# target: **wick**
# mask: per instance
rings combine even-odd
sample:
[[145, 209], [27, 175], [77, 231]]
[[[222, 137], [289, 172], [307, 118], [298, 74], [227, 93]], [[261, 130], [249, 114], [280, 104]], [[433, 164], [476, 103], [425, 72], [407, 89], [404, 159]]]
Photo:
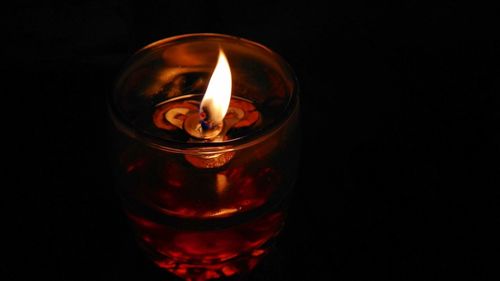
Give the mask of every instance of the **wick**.
[[210, 115], [205, 111], [201, 110], [198, 114], [194, 113], [187, 116], [186, 120], [184, 122], [184, 129], [188, 134], [196, 139], [199, 139], [207, 141], [212, 141], [216, 139], [220, 134], [223, 130], [224, 124], [220, 124], [210, 119]]
[[202, 110], [199, 114], [200, 119], [200, 123], [201, 127], [203, 130], [207, 130], [211, 128], [212, 128], [212, 126], [211, 122], [209, 122], [207, 114], [203, 111]]

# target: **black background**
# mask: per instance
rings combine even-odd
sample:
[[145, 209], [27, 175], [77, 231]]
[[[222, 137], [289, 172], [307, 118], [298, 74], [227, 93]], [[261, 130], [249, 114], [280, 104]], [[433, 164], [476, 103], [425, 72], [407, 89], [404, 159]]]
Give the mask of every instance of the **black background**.
[[150, 264], [135, 245], [113, 189], [108, 160], [105, 95], [112, 90], [114, 79], [132, 53], [148, 43], [174, 35], [197, 32], [215, 32], [239, 36], [262, 43], [283, 56], [296, 72], [300, 82], [303, 137], [301, 168], [287, 225], [279, 239], [276, 252], [256, 270], [250, 280], [458, 280], [499, 280], [498, 227], [500, 223], [499, 160], [499, 66], [498, 9], [477, 4], [443, 1], [425, 6], [418, 1], [408, 1], [404, 4], [374, 1], [334, 1], [322, 4], [311, 1], [290, 2], [202, 1], [108, 1], [23, 2], [4, 10], [3, 25], [8, 28], [4, 39], [2, 125], [7, 143], [3, 145], [5, 182], [2, 186], [4, 247], [1, 280], [33, 280], [46, 277], [50, 280], [175, 280]]

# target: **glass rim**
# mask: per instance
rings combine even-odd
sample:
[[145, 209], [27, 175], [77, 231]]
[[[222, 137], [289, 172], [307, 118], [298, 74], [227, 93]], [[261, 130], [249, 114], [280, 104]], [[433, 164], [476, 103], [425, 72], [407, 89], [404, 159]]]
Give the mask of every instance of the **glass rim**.
[[[153, 42], [141, 48], [132, 55], [125, 64], [125, 66], [119, 73], [117, 79], [113, 85], [113, 89], [107, 96], [108, 113], [117, 129], [133, 139], [153, 148], [172, 153], [207, 155], [235, 151], [249, 147], [264, 141], [278, 131], [284, 126], [294, 113], [298, 103], [298, 99], [299, 87], [297, 78], [294, 72], [290, 66], [280, 55], [263, 45], [250, 40], [239, 37], [224, 34], [210, 33], [192, 33], [169, 37]], [[127, 120], [123, 115], [117, 104], [115, 104], [114, 99], [118, 86], [126, 70], [126, 66], [130, 65], [134, 58], [143, 52], [168, 43], [184, 39], [192, 39], [197, 37], [202, 38], [210, 37], [228, 39], [245, 43], [258, 48], [266, 52], [272, 59], [276, 60], [282, 69], [290, 76], [292, 83], [292, 90], [283, 110], [275, 119], [273, 123], [266, 127], [257, 131], [241, 137], [221, 142], [183, 142], [168, 140], [148, 133], [136, 127]]]

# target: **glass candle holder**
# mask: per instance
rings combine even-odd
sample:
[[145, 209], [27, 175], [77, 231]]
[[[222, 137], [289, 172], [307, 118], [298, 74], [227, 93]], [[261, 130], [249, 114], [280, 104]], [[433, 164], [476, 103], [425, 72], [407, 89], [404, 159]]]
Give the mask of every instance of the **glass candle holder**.
[[[293, 72], [283, 59], [263, 45], [240, 38], [216, 34], [190, 34], [165, 39], [146, 46], [135, 54], [119, 76], [114, 91], [109, 98], [109, 110], [113, 126], [113, 150], [116, 185], [126, 214], [130, 220], [140, 245], [157, 265], [186, 280], [200, 281], [240, 276], [251, 270], [268, 251], [270, 246], [283, 225], [288, 195], [295, 181], [299, 155], [298, 120], [298, 88]], [[208, 94], [210, 87], [216, 97], [221, 92], [231, 92], [227, 113], [214, 112]], [[213, 86], [221, 76], [225, 86]]]

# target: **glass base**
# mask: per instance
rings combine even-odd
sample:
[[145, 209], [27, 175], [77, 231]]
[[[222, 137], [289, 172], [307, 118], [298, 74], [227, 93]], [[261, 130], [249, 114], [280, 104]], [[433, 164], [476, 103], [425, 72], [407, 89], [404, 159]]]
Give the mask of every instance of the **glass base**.
[[152, 250], [145, 245], [141, 243], [143, 248], [156, 265], [181, 278], [188, 281], [226, 280], [225, 281], [247, 280], [249, 274], [264, 257], [268, 256], [271, 251], [273, 251], [273, 241], [269, 241], [264, 245], [255, 249], [250, 252], [228, 260], [222, 261], [215, 260], [196, 263], [190, 263], [180, 262], [173, 258], [166, 256], [161, 253]]

